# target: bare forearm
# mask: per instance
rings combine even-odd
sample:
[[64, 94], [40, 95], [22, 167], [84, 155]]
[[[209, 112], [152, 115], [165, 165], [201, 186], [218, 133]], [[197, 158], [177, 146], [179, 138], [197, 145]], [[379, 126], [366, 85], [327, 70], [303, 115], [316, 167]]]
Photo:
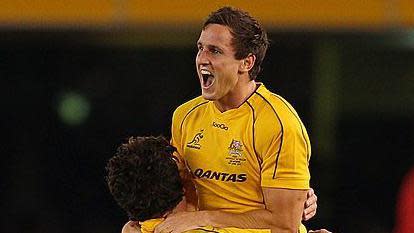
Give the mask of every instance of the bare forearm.
[[297, 232], [299, 228], [304, 203], [306, 199], [306, 191], [300, 190], [277, 189], [265, 188], [263, 190], [266, 205], [266, 209], [250, 211], [239, 214], [233, 214], [220, 211], [205, 211], [204, 214], [205, 215], [204, 219], [209, 222], [205, 225], [211, 225], [217, 227], [229, 227], [271, 229], [273, 233]]
[[273, 233], [286, 232], [292, 232], [296, 233], [299, 227], [300, 222], [299, 221], [295, 224], [288, 224], [293, 222], [278, 215], [277, 213], [273, 213], [267, 210], [255, 210], [239, 214], [229, 213], [221, 211], [201, 211], [201, 215], [204, 220], [204, 225], [208, 225], [221, 228], [228, 227], [246, 228], [265, 229], [271, 229]]

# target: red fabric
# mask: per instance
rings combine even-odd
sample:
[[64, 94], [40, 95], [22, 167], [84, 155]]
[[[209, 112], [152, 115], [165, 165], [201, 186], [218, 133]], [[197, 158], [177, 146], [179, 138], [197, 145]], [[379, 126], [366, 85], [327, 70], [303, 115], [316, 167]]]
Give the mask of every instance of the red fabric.
[[414, 167], [405, 177], [400, 188], [398, 199], [397, 200], [395, 229], [394, 233], [414, 233]]

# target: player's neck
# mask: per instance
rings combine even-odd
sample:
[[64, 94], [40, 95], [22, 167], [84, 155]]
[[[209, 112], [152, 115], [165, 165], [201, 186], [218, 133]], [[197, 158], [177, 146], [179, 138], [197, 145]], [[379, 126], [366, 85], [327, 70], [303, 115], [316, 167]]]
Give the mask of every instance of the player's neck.
[[241, 106], [254, 92], [257, 88], [256, 83], [254, 80], [249, 80], [245, 82], [239, 82], [232, 91], [231, 91], [225, 96], [221, 99], [214, 101], [215, 104], [219, 111], [224, 112], [228, 110], [237, 108]]

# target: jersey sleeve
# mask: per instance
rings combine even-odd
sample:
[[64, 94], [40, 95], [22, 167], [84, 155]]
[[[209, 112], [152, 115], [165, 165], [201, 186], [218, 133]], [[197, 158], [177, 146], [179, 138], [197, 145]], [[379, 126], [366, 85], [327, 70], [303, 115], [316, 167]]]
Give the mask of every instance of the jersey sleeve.
[[309, 139], [303, 125], [297, 117], [291, 111], [279, 112], [274, 111], [272, 116], [267, 116], [267, 120], [261, 122], [261, 127], [258, 127], [259, 131], [257, 141], [259, 157], [261, 158], [261, 187], [269, 187], [293, 189], [308, 189], [310, 178], [308, 163], [310, 152], [310, 146]]
[[171, 145], [173, 145], [177, 150], [178, 156], [181, 161], [182, 159], [181, 155], [183, 154], [183, 148], [181, 144], [181, 139], [180, 120], [180, 115], [178, 109], [174, 111], [172, 119], [171, 134]]

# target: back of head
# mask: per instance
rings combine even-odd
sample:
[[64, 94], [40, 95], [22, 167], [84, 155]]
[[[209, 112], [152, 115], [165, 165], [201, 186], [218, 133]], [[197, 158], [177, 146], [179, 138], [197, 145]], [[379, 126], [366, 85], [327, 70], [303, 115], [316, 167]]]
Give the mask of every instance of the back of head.
[[256, 60], [253, 68], [249, 71], [250, 79], [255, 80], [261, 69], [261, 65], [266, 53], [269, 43], [266, 31], [262, 27], [257, 20], [250, 16], [248, 13], [236, 8], [228, 7], [223, 7], [210, 14], [204, 23], [203, 29], [210, 24], [218, 24], [228, 27], [233, 37], [233, 42], [232, 44], [235, 50], [235, 58], [239, 60], [245, 58], [251, 54], [256, 56]]
[[128, 142], [119, 146], [115, 156], [110, 159], [106, 167], [107, 173], [107, 182], [111, 193], [117, 202], [128, 214], [131, 219], [137, 221], [144, 221], [153, 218], [161, 217], [165, 213], [172, 209], [182, 200], [183, 194], [183, 190], [177, 166], [172, 155], [174, 149], [164, 137], [130, 137]]

